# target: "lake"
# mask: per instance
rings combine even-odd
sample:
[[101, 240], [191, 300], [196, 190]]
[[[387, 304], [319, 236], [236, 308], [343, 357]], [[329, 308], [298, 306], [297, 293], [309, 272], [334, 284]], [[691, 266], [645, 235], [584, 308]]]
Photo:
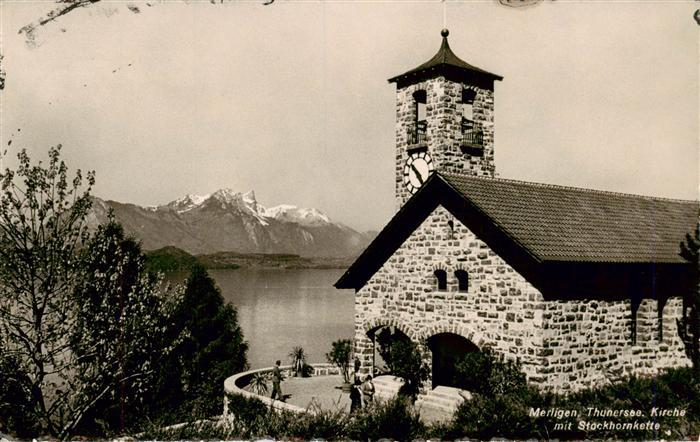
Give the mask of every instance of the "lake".
[[238, 269], [234, 270], [209, 270], [209, 274], [215, 279], [226, 301], [231, 303], [237, 308], [239, 323], [249, 344], [248, 359], [251, 368], [272, 366], [278, 358], [285, 364], [289, 363], [288, 355], [294, 346], [302, 346], [307, 354], [307, 362], [326, 362], [325, 356], [334, 340], [345, 338], [351, 339], [354, 333], [353, 319], [354, 311], [354, 290], [336, 290], [333, 285], [345, 270], [339, 269], [306, 269], [284, 270], [273, 269], [259, 270]]

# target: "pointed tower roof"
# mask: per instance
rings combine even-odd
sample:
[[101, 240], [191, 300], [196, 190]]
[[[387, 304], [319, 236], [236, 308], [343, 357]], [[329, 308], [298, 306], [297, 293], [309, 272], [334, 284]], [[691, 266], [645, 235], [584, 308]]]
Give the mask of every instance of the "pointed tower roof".
[[495, 80], [502, 80], [503, 77], [489, 72], [469, 64], [462, 60], [452, 52], [448, 42], [449, 31], [446, 29], [441, 30], [442, 39], [442, 43], [439, 50], [431, 59], [417, 67], [404, 73], [389, 79], [388, 82], [396, 82], [399, 87], [401, 87], [421, 81], [424, 79], [443, 75], [457, 81], [477, 81], [491, 83]]

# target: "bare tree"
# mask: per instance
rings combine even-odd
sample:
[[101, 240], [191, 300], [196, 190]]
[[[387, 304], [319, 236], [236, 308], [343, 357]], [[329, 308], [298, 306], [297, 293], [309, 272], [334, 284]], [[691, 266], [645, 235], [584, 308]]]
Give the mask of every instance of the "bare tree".
[[68, 368], [69, 343], [67, 337], [74, 318], [70, 301], [78, 270], [77, 253], [80, 243], [88, 236], [84, 221], [90, 206], [89, 191], [94, 182], [94, 172], [87, 173], [87, 188], [82, 190], [83, 178], [79, 170], [69, 183], [66, 164], [59, 159], [60, 145], [50, 150], [48, 166], [32, 165], [25, 150], [18, 153], [19, 165], [16, 172], [7, 170], [0, 175], [2, 193], [0, 197], [0, 330], [6, 339], [7, 351], [18, 359], [30, 382], [29, 387], [35, 418], [40, 421], [43, 430], [56, 434], [55, 422], [50, 419], [50, 407], [55, 395], [46, 393], [57, 389], [57, 382]]

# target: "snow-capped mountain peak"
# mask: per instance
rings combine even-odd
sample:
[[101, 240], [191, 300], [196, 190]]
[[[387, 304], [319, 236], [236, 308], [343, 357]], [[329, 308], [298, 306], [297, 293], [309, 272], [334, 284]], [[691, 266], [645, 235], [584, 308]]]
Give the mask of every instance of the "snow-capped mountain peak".
[[212, 253], [220, 251], [233, 251], [239, 253], [270, 253], [297, 254], [303, 256], [348, 256], [356, 254], [371, 239], [339, 223], [335, 223], [319, 210], [286, 204], [268, 208], [259, 204], [253, 191], [240, 193], [229, 189], [222, 189], [207, 195], [186, 195], [169, 203], [155, 207], [144, 207], [133, 204], [96, 200], [90, 220], [95, 227], [107, 220], [110, 209], [114, 210], [117, 219], [127, 231], [142, 239], [145, 249], [155, 249], [167, 246], [174, 246], [192, 253]]
[[187, 212], [201, 205], [211, 195], [198, 195], [188, 194], [169, 203], [165, 206], [171, 208], [179, 213]]
[[222, 209], [234, 208], [242, 212], [247, 213], [253, 216], [263, 225], [267, 225], [268, 223], [264, 216], [265, 208], [257, 202], [253, 189], [244, 193], [236, 192], [229, 188], [224, 188], [212, 193], [210, 199], [216, 200], [220, 205]]
[[316, 209], [312, 208], [300, 208], [296, 206], [285, 204], [269, 208], [265, 211], [265, 217], [272, 218], [282, 221], [298, 223], [304, 225], [310, 225], [329, 224], [331, 222], [327, 215]]
[[257, 203], [254, 191], [251, 188], [251, 190], [243, 194], [242, 193], [242, 197], [243, 201], [251, 203]]
[[244, 193], [235, 191], [229, 188], [222, 188], [210, 194], [204, 195], [189, 194], [164, 205], [180, 214], [191, 211], [212, 201], [222, 209], [234, 209], [251, 215], [264, 225], [268, 225], [271, 219], [283, 222], [297, 223], [301, 225], [314, 226], [332, 224], [332, 222], [326, 214], [314, 208], [301, 208], [293, 205], [285, 204], [267, 208], [258, 203], [253, 189]]

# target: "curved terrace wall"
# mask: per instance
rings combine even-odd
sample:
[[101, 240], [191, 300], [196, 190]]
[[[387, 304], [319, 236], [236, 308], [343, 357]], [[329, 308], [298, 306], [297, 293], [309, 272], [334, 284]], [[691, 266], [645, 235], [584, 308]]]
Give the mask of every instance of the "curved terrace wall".
[[[262, 396], [250, 391], [243, 389], [248, 385], [255, 374], [259, 373], [263, 374], [272, 373], [274, 367], [267, 367], [239, 373], [228, 378], [224, 382], [224, 407], [223, 414], [224, 418], [229, 417], [228, 402], [228, 394], [245, 396], [244, 397], [257, 399], [274, 409], [291, 411], [296, 413], [315, 412], [301, 407], [277, 400], [274, 400], [267, 396]], [[320, 363], [316, 364], [309, 364], [313, 369], [313, 376], [319, 376], [340, 375], [338, 367], [333, 364], [325, 363]], [[280, 366], [281, 372], [285, 378], [293, 377], [294, 373], [291, 365]]]

